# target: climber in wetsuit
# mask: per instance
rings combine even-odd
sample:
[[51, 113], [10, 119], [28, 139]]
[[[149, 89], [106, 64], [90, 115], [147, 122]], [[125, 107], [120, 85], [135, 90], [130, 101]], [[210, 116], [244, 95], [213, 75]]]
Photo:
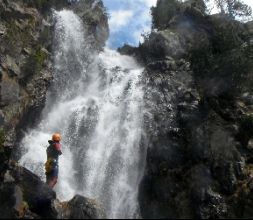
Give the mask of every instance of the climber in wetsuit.
[[58, 163], [59, 156], [62, 154], [60, 140], [61, 142], [61, 135], [57, 133], [52, 136], [52, 140], [50, 140], [48, 141], [50, 145], [49, 146], [47, 149], [47, 162], [45, 163], [46, 175], [46, 181], [48, 185], [52, 188], [56, 185], [58, 178], [58, 174], [59, 170]]

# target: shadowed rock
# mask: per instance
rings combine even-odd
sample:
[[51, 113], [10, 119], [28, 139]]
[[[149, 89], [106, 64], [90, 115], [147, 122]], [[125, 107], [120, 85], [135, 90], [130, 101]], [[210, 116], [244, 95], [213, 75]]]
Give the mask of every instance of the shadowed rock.
[[98, 219], [105, 218], [105, 212], [96, 201], [77, 195], [73, 199], [68, 202], [61, 202], [56, 199], [56, 193], [46, 184], [40, 180], [40, 178], [28, 170], [15, 164], [16, 163], [11, 162], [8, 167], [4, 175], [4, 178], [0, 188], [0, 202], [1, 218], [28, 218], [35, 219], [39, 218], [48, 219], [54, 219], [58, 218], [62, 219]]
[[105, 219], [106, 217], [105, 212], [98, 203], [94, 200], [89, 199], [79, 195], [76, 195], [73, 199], [68, 202], [66, 202], [58, 204], [58, 209], [59, 215], [57, 216], [61, 219]]

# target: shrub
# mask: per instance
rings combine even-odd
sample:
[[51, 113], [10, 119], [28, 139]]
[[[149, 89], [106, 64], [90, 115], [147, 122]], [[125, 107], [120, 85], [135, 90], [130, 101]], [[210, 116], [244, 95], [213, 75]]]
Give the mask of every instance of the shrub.
[[[232, 98], [245, 91], [252, 91], [253, 81], [251, 76], [253, 68], [252, 58], [253, 54], [250, 42], [245, 41], [246, 37], [241, 34], [241, 26], [236, 22], [231, 20], [222, 26], [215, 24], [214, 23], [209, 45], [202, 45], [198, 48], [194, 48], [191, 54], [191, 61], [195, 76], [198, 82], [207, 82], [206, 84], [212, 80], [220, 83], [220, 85], [216, 84], [218, 93], [216, 95], [220, 95]], [[205, 85], [201, 85], [204, 92], [209, 92]]]

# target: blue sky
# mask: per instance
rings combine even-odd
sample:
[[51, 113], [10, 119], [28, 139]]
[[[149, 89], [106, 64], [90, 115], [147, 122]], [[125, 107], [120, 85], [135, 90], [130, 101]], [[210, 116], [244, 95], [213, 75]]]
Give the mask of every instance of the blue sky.
[[110, 30], [110, 38], [107, 45], [111, 48], [117, 48], [121, 46], [125, 43], [132, 45], [138, 45], [141, 40], [141, 35], [142, 33], [150, 31], [151, 27], [151, 21], [150, 8], [156, 4], [157, 0], [103, 0], [104, 4], [108, 11], [110, 16], [109, 22]]

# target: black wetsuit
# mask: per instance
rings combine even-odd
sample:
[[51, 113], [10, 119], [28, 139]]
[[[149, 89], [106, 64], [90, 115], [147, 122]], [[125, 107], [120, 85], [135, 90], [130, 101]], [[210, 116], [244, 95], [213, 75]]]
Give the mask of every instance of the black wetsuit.
[[52, 167], [51, 171], [46, 173], [47, 178], [47, 182], [51, 180], [53, 178], [58, 178], [58, 174], [59, 170], [58, 161], [59, 157], [62, 153], [61, 150], [61, 146], [59, 142], [55, 142], [50, 140], [51, 141], [48, 141], [50, 145], [49, 146], [47, 149], [47, 160], [51, 160], [52, 162]]

